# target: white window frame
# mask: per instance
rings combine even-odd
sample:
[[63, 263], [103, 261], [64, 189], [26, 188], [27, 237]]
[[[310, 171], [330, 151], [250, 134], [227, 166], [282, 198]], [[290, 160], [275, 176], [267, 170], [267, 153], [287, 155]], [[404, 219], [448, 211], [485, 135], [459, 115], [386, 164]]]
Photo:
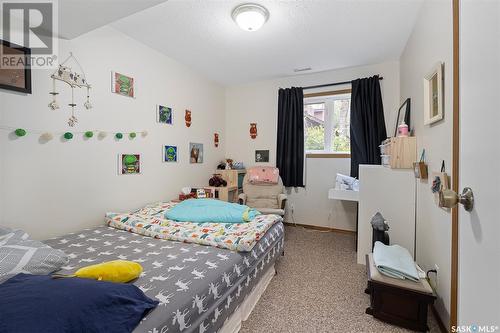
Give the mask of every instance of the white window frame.
[[[340, 94], [337, 94], [333, 91], [331, 95], [318, 96], [310, 97], [304, 96], [304, 106], [311, 104], [316, 104], [325, 103], [325, 125], [324, 150], [306, 150], [306, 157], [319, 157], [323, 156], [328, 157], [338, 157], [334, 155], [339, 155], [339, 157], [347, 157], [346, 155], [350, 156], [350, 152], [336, 152], [332, 150], [332, 123], [331, 118], [334, 107], [334, 102], [337, 100], [341, 100], [347, 97], [351, 98], [351, 92], [344, 92]], [[327, 155], [333, 155], [331, 156], [325, 156]]]

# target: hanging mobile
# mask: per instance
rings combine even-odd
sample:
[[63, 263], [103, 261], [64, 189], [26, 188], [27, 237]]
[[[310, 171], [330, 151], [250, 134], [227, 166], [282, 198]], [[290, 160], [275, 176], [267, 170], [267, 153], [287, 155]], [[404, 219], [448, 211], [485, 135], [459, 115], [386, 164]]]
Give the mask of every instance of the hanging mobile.
[[72, 103], [68, 104], [71, 108], [71, 116], [68, 120], [68, 124], [70, 127], [74, 127], [78, 121], [74, 114], [74, 109], [76, 105], [74, 102], [74, 88], [72, 85], [71, 89]]
[[[53, 80], [53, 91], [49, 93], [53, 96], [53, 100], [47, 105], [53, 110], [57, 110], [59, 106], [56, 100], [56, 95], [59, 94], [56, 90], [55, 81], [59, 80], [68, 84], [71, 88], [71, 103], [67, 105], [71, 106], [71, 116], [68, 120], [68, 126], [74, 127], [78, 121], [75, 115], [75, 110], [76, 104], [74, 100], [74, 88], [87, 88], [86, 102], [82, 105], [89, 111], [92, 107], [90, 100], [90, 91], [91, 85], [87, 82], [85, 74], [80, 64], [70, 51], [70, 55], [59, 65], [59, 68], [50, 76]], [[82, 74], [72, 71], [71, 68], [65, 65], [71, 58], [74, 61], [80, 69]]]
[[56, 81], [57, 80], [53, 79], [53, 90], [50, 92], [48, 93], [52, 95], [52, 101], [48, 104], [49, 108], [50, 108], [53, 110], [59, 109], [59, 106], [56, 100], [56, 96], [60, 93], [56, 92]]
[[88, 110], [89, 110], [93, 107], [91, 103], [90, 102], [90, 96], [89, 98], [90, 92], [90, 86], [87, 86], [87, 96], [85, 104], [84, 102], [84, 107]]

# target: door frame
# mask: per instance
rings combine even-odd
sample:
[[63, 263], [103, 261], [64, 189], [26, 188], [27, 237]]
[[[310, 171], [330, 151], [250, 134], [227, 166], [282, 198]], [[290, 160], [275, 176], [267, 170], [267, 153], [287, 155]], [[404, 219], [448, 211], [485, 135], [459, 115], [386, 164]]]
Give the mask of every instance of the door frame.
[[[460, 110], [459, 79], [459, 63], [460, 41], [459, 36], [460, 0], [452, 0], [453, 24], [453, 113], [452, 146], [452, 164], [451, 187], [454, 192], [459, 193], [459, 155], [460, 151], [459, 120]], [[456, 327], [458, 322], [458, 261], [459, 239], [459, 209], [458, 205], [452, 208], [451, 231], [451, 282], [450, 305], [450, 314], [449, 331], [452, 332], [452, 327]]]

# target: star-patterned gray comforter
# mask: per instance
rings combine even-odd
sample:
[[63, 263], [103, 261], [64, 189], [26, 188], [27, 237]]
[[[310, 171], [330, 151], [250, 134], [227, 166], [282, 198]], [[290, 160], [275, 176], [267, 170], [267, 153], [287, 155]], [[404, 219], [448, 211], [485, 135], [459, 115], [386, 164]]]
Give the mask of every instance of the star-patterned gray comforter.
[[70, 258], [70, 262], [57, 273], [68, 274], [83, 266], [119, 259], [136, 261], [142, 265], [144, 270], [139, 279], [134, 282], [146, 295], [160, 302], [157, 308], [145, 317], [133, 332], [161, 333], [170, 332], [217, 332], [260, 279], [262, 273], [273, 264], [283, 251], [284, 237], [284, 228], [282, 223], [278, 222], [266, 232], [250, 252], [236, 252], [208, 246], [152, 238], [108, 227], [101, 227], [86, 230], [46, 241], [48, 245], [66, 252]]

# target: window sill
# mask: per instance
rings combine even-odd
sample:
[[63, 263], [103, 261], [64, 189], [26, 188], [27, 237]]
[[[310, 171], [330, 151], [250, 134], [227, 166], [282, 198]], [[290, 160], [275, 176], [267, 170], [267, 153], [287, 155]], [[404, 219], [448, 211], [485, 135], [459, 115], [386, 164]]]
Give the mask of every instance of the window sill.
[[351, 157], [350, 153], [306, 153], [306, 158], [349, 158]]

